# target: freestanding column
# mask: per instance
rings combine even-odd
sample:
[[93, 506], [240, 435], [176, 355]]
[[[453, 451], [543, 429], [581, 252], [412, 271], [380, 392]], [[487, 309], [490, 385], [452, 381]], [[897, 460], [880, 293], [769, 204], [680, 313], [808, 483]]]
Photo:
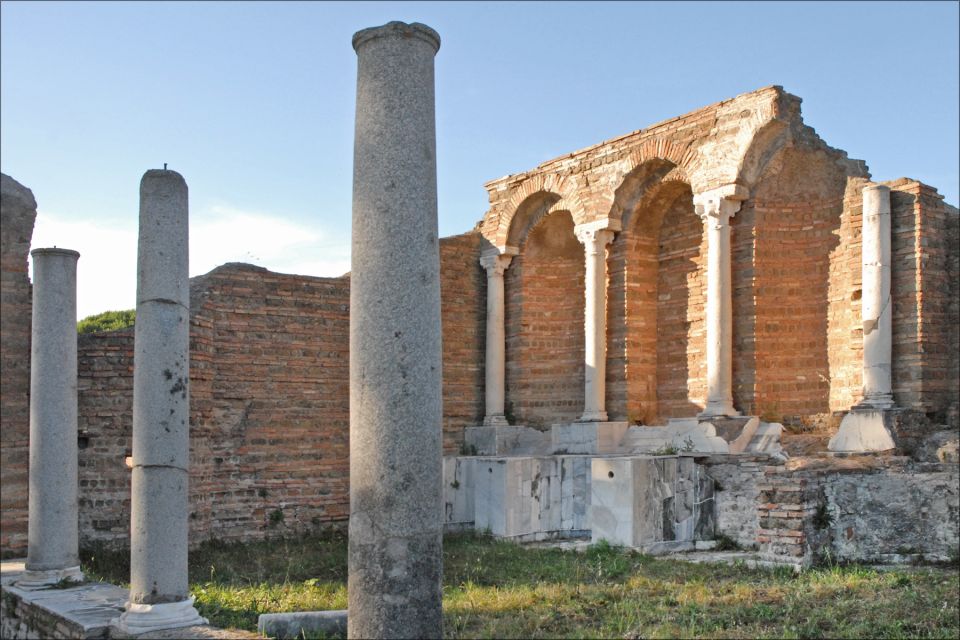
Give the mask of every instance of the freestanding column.
[[504, 426], [508, 424], [504, 414], [505, 384], [504, 273], [512, 259], [512, 255], [497, 254], [481, 255], [480, 262], [487, 272], [487, 292], [485, 386], [486, 414], [484, 422], [485, 426]]
[[606, 291], [607, 287], [606, 246], [613, 240], [614, 230], [608, 227], [608, 221], [604, 220], [597, 223], [578, 225], [575, 229], [576, 235], [585, 248], [585, 316], [584, 320], [585, 342], [585, 381], [584, 412], [579, 422], [603, 422], [607, 420], [605, 408], [606, 323]]
[[891, 283], [891, 222], [890, 189], [883, 185], [872, 185], [863, 189], [862, 242], [862, 309], [863, 331], [863, 405], [878, 408], [893, 408], [891, 367], [892, 357], [892, 308], [890, 295]]
[[744, 187], [731, 185], [699, 194], [694, 199], [696, 210], [703, 220], [708, 243], [706, 316], [707, 396], [705, 408], [700, 417], [735, 416], [740, 414], [734, 409], [732, 395], [732, 298], [730, 234], [730, 220], [739, 209], [746, 196]]
[[350, 338], [350, 494], [348, 606], [348, 635], [352, 638], [419, 638], [442, 637], [442, 541], [441, 330], [435, 139], [434, 58], [440, 43], [438, 34], [424, 24], [392, 22], [381, 27], [361, 30], [352, 37], [358, 65], [354, 166]]
[[895, 407], [892, 392], [891, 216], [890, 189], [884, 185], [871, 185], [863, 189], [862, 244], [862, 297], [861, 308], [863, 327], [863, 400], [844, 416], [837, 434], [829, 441], [828, 450], [836, 452], [859, 452], [882, 451], [895, 448], [892, 412], [884, 411]]
[[32, 589], [63, 580], [82, 581], [78, 552], [78, 488], [76, 274], [79, 253], [65, 249], [52, 248], [33, 250], [33, 286], [30, 409], [28, 556], [25, 572], [16, 585]]
[[131, 495], [131, 575], [130, 600], [117, 625], [126, 633], [143, 633], [150, 630], [206, 624], [194, 608], [188, 589], [187, 554], [188, 550], [189, 373], [188, 187], [179, 173], [166, 170], [148, 170], [140, 183], [140, 204], [137, 293], [134, 355], [133, 422], [133, 461]]

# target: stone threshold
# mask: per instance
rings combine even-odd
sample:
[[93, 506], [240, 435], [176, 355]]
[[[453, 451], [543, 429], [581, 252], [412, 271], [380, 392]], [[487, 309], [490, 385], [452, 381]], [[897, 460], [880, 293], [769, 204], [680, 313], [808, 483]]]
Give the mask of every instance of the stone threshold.
[[[86, 582], [73, 587], [30, 590], [18, 588], [12, 584], [25, 571], [25, 559], [0, 561], [0, 589], [2, 593], [2, 634], [4, 638], [31, 637], [56, 638], [110, 639], [131, 638], [111, 626], [111, 622], [122, 614], [129, 595], [129, 590], [109, 583]], [[253, 639], [261, 637], [256, 633], [239, 630], [226, 630], [211, 626], [195, 626], [149, 632], [135, 637], [147, 640]]]

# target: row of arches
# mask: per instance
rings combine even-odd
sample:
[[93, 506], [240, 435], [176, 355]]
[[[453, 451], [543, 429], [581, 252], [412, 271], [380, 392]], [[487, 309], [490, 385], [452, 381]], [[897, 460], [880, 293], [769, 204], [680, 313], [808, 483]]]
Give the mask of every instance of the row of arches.
[[[607, 249], [606, 327], [606, 408], [610, 419], [657, 425], [667, 418], [693, 416], [704, 407], [703, 314], [705, 249], [702, 220], [695, 211], [692, 189], [669, 160], [652, 160], [641, 165], [627, 176], [613, 198], [624, 225]], [[585, 266], [584, 247], [575, 234], [575, 217], [559, 194], [541, 191], [528, 195], [514, 214], [508, 238], [517, 252], [504, 276], [505, 300], [505, 412], [509, 421], [534, 427], [575, 421], [584, 413], [584, 334]]]

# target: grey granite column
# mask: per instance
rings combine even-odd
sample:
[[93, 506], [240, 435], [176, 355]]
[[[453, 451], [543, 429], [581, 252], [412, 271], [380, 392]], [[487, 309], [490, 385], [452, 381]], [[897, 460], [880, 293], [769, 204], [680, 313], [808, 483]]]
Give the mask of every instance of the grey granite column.
[[194, 608], [188, 590], [187, 556], [188, 548], [189, 371], [188, 188], [180, 173], [166, 170], [148, 170], [140, 184], [140, 205], [137, 295], [134, 355], [133, 421], [133, 461], [131, 495], [131, 575], [130, 600], [117, 625], [128, 634], [207, 623]]
[[434, 60], [440, 37], [426, 25], [392, 22], [381, 27], [361, 30], [352, 37], [358, 63], [354, 167], [350, 336], [350, 497], [348, 607], [349, 637], [376, 638], [442, 637], [441, 583], [442, 555], [441, 331], [434, 105]]
[[24, 573], [16, 586], [31, 588], [54, 584], [62, 580], [80, 581], [84, 578], [80, 572], [78, 550], [78, 492], [76, 280], [78, 253], [70, 250], [52, 248], [33, 250], [33, 291], [30, 402], [28, 557]]

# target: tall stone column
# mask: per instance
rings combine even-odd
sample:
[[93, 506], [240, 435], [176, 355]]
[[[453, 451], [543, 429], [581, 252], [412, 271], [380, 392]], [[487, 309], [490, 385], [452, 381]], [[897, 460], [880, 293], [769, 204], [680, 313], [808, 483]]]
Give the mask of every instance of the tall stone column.
[[62, 580], [82, 581], [78, 551], [78, 490], [76, 277], [79, 252], [64, 249], [51, 248], [33, 250], [33, 289], [29, 439], [28, 555], [25, 572], [16, 584], [21, 587], [34, 588], [57, 583]]
[[133, 460], [131, 494], [131, 574], [130, 599], [117, 625], [123, 632], [132, 634], [207, 623], [195, 610], [188, 588], [188, 545], [189, 385], [188, 187], [179, 173], [167, 170], [148, 170], [141, 179], [133, 395]]
[[892, 312], [891, 289], [891, 219], [890, 188], [884, 185], [871, 185], [863, 188], [862, 241], [862, 290], [861, 309], [863, 328], [863, 400], [844, 416], [837, 434], [829, 441], [828, 450], [836, 452], [868, 452], [889, 450], [896, 446], [893, 436], [893, 417], [887, 409], [895, 408], [892, 393]]
[[434, 59], [440, 43], [439, 34], [423, 24], [392, 22], [381, 27], [361, 30], [352, 37], [358, 60], [354, 165], [350, 336], [350, 509], [348, 566], [348, 637], [377, 638], [442, 637], [442, 478], [441, 329], [435, 138]]
[[485, 363], [485, 389], [486, 411], [484, 426], [504, 426], [508, 424], [504, 414], [505, 392], [505, 340], [504, 313], [505, 305], [504, 282], [504, 273], [512, 260], [512, 255], [496, 254], [481, 255], [480, 262], [487, 272], [486, 356]]
[[585, 247], [585, 306], [584, 329], [585, 335], [584, 412], [579, 422], [607, 422], [605, 406], [606, 332], [606, 300], [607, 286], [606, 247], [613, 239], [615, 230], [609, 226], [609, 221], [604, 220], [575, 227], [576, 236]]
[[891, 252], [891, 221], [890, 188], [884, 185], [872, 185], [863, 189], [862, 242], [862, 293], [863, 351], [863, 396], [862, 405], [877, 408], [893, 408], [891, 365], [892, 357]]
[[747, 197], [746, 189], [738, 185], [730, 185], [695, 195], [694, 200], [696, 211], [703, 221], [708, 245], [706, 318], [707, 394], [706, 405], [700, 417], [738, 416], [739, 412], [734, 409], [732, 394], [732, 291], [730, 235], [730, 220], [740, 208], [741, 201]]

